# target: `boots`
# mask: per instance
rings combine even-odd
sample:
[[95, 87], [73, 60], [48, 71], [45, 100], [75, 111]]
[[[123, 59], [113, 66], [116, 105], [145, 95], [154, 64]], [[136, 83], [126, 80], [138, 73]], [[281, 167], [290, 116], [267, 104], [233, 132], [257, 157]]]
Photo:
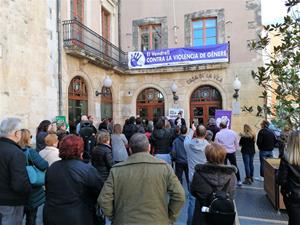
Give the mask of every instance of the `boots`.
[[243, 180], [243, 184], [250, 185], [252, 184], [251, 179], [250, 177], [246, 177], [244, 181]]

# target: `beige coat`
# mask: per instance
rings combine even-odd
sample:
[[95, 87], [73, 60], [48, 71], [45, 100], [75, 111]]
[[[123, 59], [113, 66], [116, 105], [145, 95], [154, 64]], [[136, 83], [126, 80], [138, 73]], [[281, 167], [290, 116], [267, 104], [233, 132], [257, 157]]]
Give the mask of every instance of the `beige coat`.
[[124, 162], [114, 165], [110, 172], [109, 176], [98, 198], [98, 202], [103, 210], [105, 215], [112, 220], [112, 225], [168, 225], [174, 223], [185, 200], [185, 193], [172, 168], [165, 162], [157, 159], [145, 152], [141, 153], [136, 153], [132, 155]]

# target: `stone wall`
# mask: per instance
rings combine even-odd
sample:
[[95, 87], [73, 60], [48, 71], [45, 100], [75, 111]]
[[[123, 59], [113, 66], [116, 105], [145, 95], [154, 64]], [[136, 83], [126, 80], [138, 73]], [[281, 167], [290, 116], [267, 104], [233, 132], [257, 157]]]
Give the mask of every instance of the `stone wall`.
[[58, 114], [57, 97], [57, 48], [52, 47], [57, 43], [55, 27], [56, 22], [55, 1], [39, 1], [38, 5], [36, 1], [22, 1], [2, 0], [0, 6], [0, 25], [1, 29], [0, 36], [0, 45], [2, 49], [2, 53], [0, 56], [0, 100], [1, 104], [0, 111], [0, 119], [7, 116], [17, 116], [21, 118], [23, 122], [23, 127], [30, 128], [33, 132], [41, 120], [46, 119], [51, 119]]

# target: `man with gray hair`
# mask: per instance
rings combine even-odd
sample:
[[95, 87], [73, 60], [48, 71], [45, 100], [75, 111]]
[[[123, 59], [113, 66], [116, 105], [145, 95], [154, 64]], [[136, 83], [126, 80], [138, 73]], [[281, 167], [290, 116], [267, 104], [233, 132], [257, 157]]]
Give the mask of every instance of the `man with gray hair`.
[[26, 162], [25, 155], [22, 150], [17, 144], [21, 137], [21, 120], [17, 118], [6, 118], [1, 122], [0, 127], [0, 198], [0, 224], [5, 225], [20, 225], [22, 221], [23, 217], [23, 213], [24, 207], [27, 201], [31, 187], [29, 181], [26, 170]]
[[132, 154], [127, 160], [117, 164], [112, 167], [110, 174], [99, 196], [98, 201], [102, 208], [105, 216], [112, 220], [112, 224], [116, 225], [133, 224], [141, 224], [145, 225], [160, 224], [173, 224], [179, 214], [180, 210], [184, 203], [185, 197], [185, 193], [180, 183], [171, 167], [165, 162], [155, 158], [149, 154], [150, 148], [149, 142], [145, 134], [137, 133], [130, 138], [129, 146]]
[[[190, 129], [189, 133], [186, 137], [184, 141], [184, 146], [186, 151], [187, 157], [188, 166], [189, 174], [189, 179], [190, 183], [192, 183], [193, 175], [194, 175], [195, 167], [197, 164], [202, 164], [206, 163], [205, 148], [209, 144], [207, 140], [205, 139], [206, 135], [206, 128], [202, 125], [198, 125], [197, 128], [192, 123], [192, 129]], [[191, 194], [189, 191], [189, 196], [188, 215], [187, 224], [190, 225], [192, 224], [192, 222], [195, 206], [195, 199]], [[194, 134], [194, 133], [195, 131], [195, 138], [193, 138]]]

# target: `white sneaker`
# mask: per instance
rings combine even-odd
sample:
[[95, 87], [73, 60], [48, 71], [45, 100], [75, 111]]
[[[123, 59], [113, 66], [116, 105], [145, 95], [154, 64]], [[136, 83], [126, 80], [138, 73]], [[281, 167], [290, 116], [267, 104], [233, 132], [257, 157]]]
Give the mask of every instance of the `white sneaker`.
[[258, 176], [260, 177], [258, 177], [253, 178], [257, 181], [264, 182], [264, 177]]
[[242, 181], [238, 181], [237, 185], [240, 187], [242, 186]]

